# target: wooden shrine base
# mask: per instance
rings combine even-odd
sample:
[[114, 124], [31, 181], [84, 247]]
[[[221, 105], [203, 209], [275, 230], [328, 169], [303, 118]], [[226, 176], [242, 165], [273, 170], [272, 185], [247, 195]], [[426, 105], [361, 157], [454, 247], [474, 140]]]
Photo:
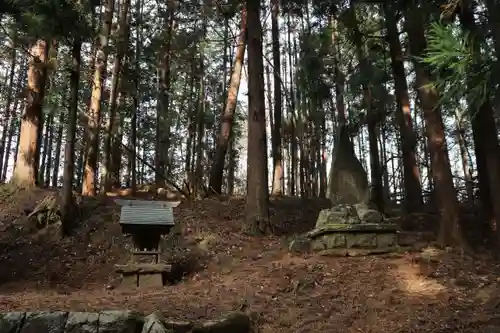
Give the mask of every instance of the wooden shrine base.
[[116, 272], [122, 274], [122, 280], [121, 287], [163, 287], [164, 285], [165, 275], [171, 271], [171, 265], [167, 264], [157, 264], [135, 263], [131, 263], [123, 265], [116, 265]]

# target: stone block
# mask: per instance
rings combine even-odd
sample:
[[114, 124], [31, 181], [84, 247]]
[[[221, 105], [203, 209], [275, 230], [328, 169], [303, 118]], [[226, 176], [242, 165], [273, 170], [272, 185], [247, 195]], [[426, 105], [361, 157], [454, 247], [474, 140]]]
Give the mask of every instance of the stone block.
[[378, 234], [377, 237], [377, 247], [382, 248], [387, 248], [392, 247], [397, 245], [397, 234], [395, 233], [387, 233], [383, 234]]
[[144, 324], [141, 333], [172, 333], [175, 332], [171, 329], [167, 329], [164, 324], [164, 319], [160, 314], [156, 313], [153, 313], [144, 318]]
[[326, 234], [322, 236], [326, 245], [327, 248], [336, 248], [345, 247], [346, 245], [346, 235], [341, 233], [334, 233], [330, 234]]
[[139, 275], [138, 286], [143, 288], [154, 287], [163, 287], [163, 278], [162, 274], [156, 273], [153, 273], [149, 274], [143, 274]]
[[68, 312], [27, 312], [24, 322], [21, 328], [20, 327], [19, 333], [63, 333], [65, 328], [66, 321], [68, 316]]
[[93, 312], [69, 312], [64, 331], [64, 333], [98, 333], [99, 319], [99, 313]]
[[21, 323], [24, 321], [26, 314], [23, 312], [10, 312], [8, 313], [0, 314], [0, 333], [15, 333], [19, 332]]
[[235, 312], [219, 319], [207, 321], [201, 324], [195, 325], [191, 332], [194, 333], [224, 333], [228, 332], [235, 333], [248, 333], [253, 331], [252, 326], [252, 321], [250, 317], [246, 314], [241, 312]]
[[321, 210], [318, 216], [317, 221], [315, 227], [320, 228], [327, 225], [336, 224], [355, 224], [361, 222], [358, 217], [354, 206], [350, 205], [338, 205], [332, 208]]
[[135, 333], [139, 331], [142, 326], [144, 320], [138, 313], [131, 311], [120, 311], [103, 311], [99, 313], [99, 333]]
[[354, 205], [355, 208], [359, 218], [360, 219], [362, 223], [370, 223], [368, 224], [382, 223], [384, 219], [383, 215], [378, 211], [369, 207], [368, 205], [363, 203], [359, 203], [359, 204]]
[[319, 251], [327, 249], [326, 244], [323, 239], [319, 238], [315, 239], [311, 242], [311, 250], [314, 251]]
[[346, 243], [345, 247], [348, 248], [372, 248], [377, 247], [377, 235], [374, 233], [353, 233], [351, 234], [346, 234]]

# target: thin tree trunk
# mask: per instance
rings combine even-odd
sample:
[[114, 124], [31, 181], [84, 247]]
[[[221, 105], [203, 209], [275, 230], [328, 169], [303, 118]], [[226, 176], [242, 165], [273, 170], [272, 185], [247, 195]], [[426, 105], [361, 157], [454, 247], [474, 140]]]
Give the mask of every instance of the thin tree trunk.
[[203, 51], [200, 51], [200, 66], [199, 64], [200, 74], [198, 92], [197, 107], [196, 124], [197, 128], [196, 133], [195, 149], [192, 150], [195, 152], [194, 181], [194, 186], [195, 194], [199, 194], [203, 184], [203, 170], [202, 166], [203, 154], [203, 148], [202, 144], [204, 139], [205, 129], [205, 108], [206, 104], [205, 99], [205, 76], [204, 55]]
[[43, 154], [41, 160], [40, 168], [38, 176], [38, 184], [42, 185], [45, 184], [44, 178], [46, 173], [46, 168], [47, 160], [49, 159], [51, 152], [50, 148], [48, 146], [50, 131], [50, 130], [52, 126], [51, 121], [52, 123], [52, 115], [49, 115], [46, 120], [45, 123], [45, 127], [43, 137], [43, 145], [42, 143], [43, 150]]
[[104, 162], [104, 171], [102, 176], [104, 188], [103, 194], [111, 190], [112, 185], [118, 183], [117, 175], [113, 174], [112, 169], [117, 170], [116, 166], [111, 165], [113, 160], [111, 157], [112, 151], [112, 143], [115, 139], [118, 128], [120, 116], [117, 112], [117, 101], [120, 77], [122, 73], [123, 58], [124, 58], [128, 43], [128, 13], [130, 2], [130, 0], [120, 0], [120, 6], [119, 23], [117, 35], [117, 53], [114, 59], [110, 91], [109, 104], [108, 108], [109, 112], [108, 127], [106, 131], [104, 146]]
[[11, 51], [11, 63], [9, 71], [6, 101], [5, 110], [5, 114], [4, 119], [0, 120], [0, 124], [3, 124], [3, 129], [2, 136], [0, 140], [0, 179], [5, 179], [3, 168], [4, 155], [7, 155], [6, 161], [8, 162], [8, 156], [9, 152], [5, 148], [7, 137], [8, 129], [10, 126], [11, 121], [14, 117], [15, 110], [12, 110], [11, 107], [13, 97], [14, 87], [14, 77], [17, 59], [16, 45], [17, 39], [17, 30], [14, 29], [12, 34]]
[[290, 88], [291, 102], [289, 114], [290, 123], [291, 149], [291, 169], [290, 186], [291, 188], [290, 193], [291, 197], [295, 195], [296, 191], [297, 155], [297, 147], [298, 147], [296, 135], [296, 123], [295, 119], [296, 97], [296, 93], [294, 88], [292, 57], [291, 36], [290, 13], [287, 13], [287, 37], [288, 51], [289, 72]]
[[228, 91], [228, 95], [223, 115], [221, 121], [220, 133], [218, 139], [214, 160], [211, 168], [209, 185], [210, 191], [217, 194], [221, 193], [225, 157], [231, 137], [232, 128], [234, 120], [234, 114], [237, 103], [237, 97], [239, 89], [246, 45], [247, 23], [246, 9], [243, 6], [241, 16], [241, 25], [237, 48]]
[[172, 115], [169, 114], [170, 99], [171, 73], [170, 67], [171, 65], [171, 46], [174, 28], [174, 19], [175, 9], [173, 3], [169, 1], [167, 6], [169, 15], [166, 21], [166, 43], [161, 52], [160, 60], [159, 83], [156, 130], [156, 135], [155, 168], [156, 169], [155, 182], [159, 187], [163, 182], [167, 168], [166, 167], [169, 162], [166, 155], [170, 146], [170, 131]]
[[130, 160], [131, 176], [131, 183], [130, 185], [132, 194], [136, 193], [137, 185], [137, 173], [136, 156], [138, 152], [137, 149], [137, 132], [138, 114], [140, 110], [140, 85], [141, 79], [140, 70], [141, 40], [142, 33], [141, 28], [142, 21], [141, 0], [136, 0], [136, 30], [135, 53], [135, 70], [134, 81], [135, 91], [133, 94], [133, 110], [131, 120], [131, 127], [130, 146], [134, 153]]
[[[363, 83], [363, 96], [366, 109], [367, 107], [368, 127], [368, 138], [370, 150], [371, 181], [373, 190], [372, 200], [380, 211], [384, 211], [384, 200], [382, 182], [382, 178], [377, 139], [378, 114], [380, 110], [377, 110], [375, 101], [373, 100], [371, 88], [368, 83]], [[359, 26], [355, 12], [355, 8], [352, 4], [350, 10], [352, 18], [353, 37], [357, 55], [360, 65], [362, 71], [368, 73], [373, 72], [366, 53], [363, 49], [364, 48], [363, 39]]]
[[101, 107], [105, 81], [107, 74], [108, 46], [113, 16], [114, 6], [114, 0], [106, 0], [106, 7], [102, 17], [102, 26], [98, 50], [97, 51], [93, 84], [88, 123], [88, 135], [86, 143], [86, 150], [85, 171], [83, 177], [82, 195], [91, 196], [95, 196], [97, 193], [99, 145], [99, 140], [101, 116]]
[[[5, 151], [4, 163], [2, 166], [3, 171], [1, 177], [1, 182], [5, 182], [7, 174], [8, 167], [10, 159], [12, 140], [15, 135], [17, 136], [16, 146], [14, 154], [14, 157], [18, 156], [17, 155], [19, 144], [20, 119], [17, 117], [18, 103], [19, 99], [15, 97], [14, 102], [12, 109], [12, 115], [9, 128], [9, 134], [7, 140]], [[23, 84], [26, 77], [27, 71], [22, 71], [18, 78], [16, 85], [16, 94], [20, 94], [23, 88]], [[20, 68], [23, 69], [25, 62], [21, 60], [21, 64]], [[14, 160], [14, 166], [15, 164], [15, 159]], [[18, 134], [16, 135], [16, 130]]]
[[462, 167], [464, 175], [467, 197], [468, 202], [472, 204], [474, 197], [474, 185], [472, 179], [472, 174], [470, 166], [470, 162], [467, 151], [467, 144], [465, 138], [465, 130], [463, 127], [463, 122], [461, 116], [458, 112], [455, 114], [456, 132], [456, 139], [459, 146], [462, 163]]
[[62, 233], [64, 236], [69, 235], [71, 226], [74, 221], [73, 214], [72, 214], [74, 205], [73, 194], [74, 165], [76, 132], [77, 128], [76, 124], [77, 120], [78, 108], [79, 81], [81, 62], [81, 48], [82, 44], [81, 40], [77, 37], [72, 46], [72, 66], [70, 78], [70, 103], [68, 113], [67, 135], [66, 139], [64, 168], [63, 179], [63, 191], [61, 209]]
[[[61, 154], [62, 140], [63, 136], [64, 113], [62, 110], [60, 110], [57, 135], [56, 144], [54, 163], [54, 165], [52, 177], [52, 187], [57, 187], [59, 179], [58, 180], [59, 174], [60, 160]], [[63, 101], [64, 101], [66, 93], [67, 92], [63, 92]], [[64, 102], [62, 102], [62, 107], [64, 107]]]
[[272, 44], [273, 56], [274, 92], [274, 114], [270, 114], [270, 118], [274, 116], [274, 125], [272, 129], [273, 172], [273, 178], [272, 195], [283, 195], [284, 191], [283, 159], [282, 140], [281, 136], [282, 110], [281, 83], [280, 71], [281, 69], [280, 61], [281, 53], [280, 55], [279, 27], [278, 23], [279, 13], [279, 0], [272, 0], [271, 3]]

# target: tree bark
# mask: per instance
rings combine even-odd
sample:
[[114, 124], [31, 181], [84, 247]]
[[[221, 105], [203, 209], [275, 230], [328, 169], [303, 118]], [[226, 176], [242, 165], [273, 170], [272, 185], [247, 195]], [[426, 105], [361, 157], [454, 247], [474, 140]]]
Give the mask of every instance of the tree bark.
[[241, 16], [241, 25], [233, 68], [231, 76], [225, 108], [221, 121], [220, 132], [215, 153], [214, 161], [211, 167], [209, 186], [211, 193], [220, 194], [222, 190], [222, 185], [224, 165], [226, 155], [231, 137], [232, 128], [234, 120], [234, 114], [237, 104], [237, 97], [239, 89], [246, 45], [246, 40], [247, 18], [246, 9], [243, 6]]
[[175, 9], [172, 2], [168, 0], [168, 18], [166, 18], [166, 44], [161, 48], [159, 75], [159, 81], [157, 105], [156, 139], [155, 162], [155, 181], [158, 186], [164, 183], [164, 178], [167, 170], [166, 166], [170, 163], [167, 160], [167, 154], [170, 144], [170, 135], [171, 119], [173, 117], [169, 114], [171, 77], [171, 49], [172, 37], [174, 29], [174, 23]]
[[273, 169], [273, 178], [272, 195], [283, 195], [284, 189], [283, 160], [282, 159], [283, 154], [282, 147], [281, 129], [282, 117], [281, 77], [280, 72], [281, 68], [280, 59], [280, 38], [278, 21], [279, 17], [279, 0], [271, 0], [271, 7], [272, 41], [274, 86], [274, 113], [269, 115], [274, 118], [274, 125], [272, 129], [272, 137]]
[[99, 140], [101, 116], [101, 108], [104, 86], [107, 73], [108, 47], [110, 34], [112, 23], [114, 7], [114, 0], [107, 0], [105, 10], [102, 17], [102, 28], [100, 36], [99, 46], [97, 51], [94, 76], [88, 123], [88, 135], [86, 143], [86, 152], [85, 171], [83, 177], [82, 195], [89, 196], [95, 196], [97, 193], [97, 185], [98, 179], [97, 172], [98, 168], [99, 146]]
[[[470, 114], [474, 114], [471, 120], [477, 167], [478, 171], [480, 195], [484, 211], [493, 233], [497, 233], [495, 241], [497, 247], [500, 247], [500, 195], [497, 195], [497, 190], [500, 186], [500, 158], [497, 131], [491, 102], [487, 96], [480, 104], [473, 101], [469, 101]], [[469, 1], [462, 1], [459, 16], [463, 29], [469, 33], [469, 41], [474, 48], [475, 54], [480, 58], [481, 46], [481, 39], [474, 17], [474, 13], [471, 7], [473, 4]], [[476, 58], [473, 61], [472, 69], [477, 68], [481, 66], [481, 59]], [[469, 78], [467, 78], [467, 84], [472, 86], [477, 84]]]
[[14, 77], [17, 59], [16, 45], [17, 39], [17, 30], [12, 31], [11, 55], [11, 63], [9, 71], [8, 80], [7, 92], [5, 110], [4, 109], [5, 114], [3, 118], [0, 122], [3, 128], [2, 135], [0, 141], [0, 179], [5, 177], [3, 174], [3, 165], [4, 155], [7, 155], [6, 159], [8, 163], [8, 152], [6, 153], [5, 145], [6, 145], [8, 129], [12, 120], [11, 120], [14, 116], [15, 110], [11, 110], [13, 95], [13, 91], [15, 94], [14, 85]]
[[383, 2], [388, 42], [389, 44], [392, 70], [394, 78], [395, 90], [398, 112], [396, 113], [402, 145], [404, 185], [405, 191], [405, 208], [407, 212], [413, 212], [418, 211], [422, 204], [422, 190], [420, 180], [420, 171], [417, 164], [416, 151], [416, 136], [413, 130], [408, 89], [404, 65], [404, 60], [401, 48], [394, 5], [388, 2]]
[[128, 43], [128, 12], [130, 4], [130, 0], [121, 0], [116, 44], [117, 46], [117, 50], [113, 66], [112, 74], [108, 109], [109, 113], [108, 125], [106, 130], [104, 146], [104, 162], [103, 160], [104, 168], [102, 178], [103, 179], [102, 183], [104, 188], [103, 194], [111, 190], [112, 185], [118, 183], [117, 175], [114, 175], [112, 171], [112, 141], [116, 140], [115, 136], [118, 130], [120, 116], [117, 111], [117, 102], [119, 83], [122, 70], [123, 58], [124, 58]]
[[269, 214], [269, 210], [268, 206], [269, 202], [268, 181], [267, 164], [267, 147], [266, 128], [263, 65], [262, 40], [262, 29], [260, 21], [260, 1], [251, 0], [247, 0], [248, 32], [248, 127], [247, 188], [246, 211], [246, 221], [245, 230], [251, 234], [266, 233], [270, 232]]
[[[2, 167], [2, 172], [0, 182], [5, 182], [10, 159], [12, 142], [14, 136], [18, 136], [16, 132], [20, 131], [20, 120], [17, 116], [17, 112], [19, 103], [19, 99], [15, 97], [11, 111], [12, 115], [10, 122], [9, 129], [9, 133], [7, 139], [5, 150], [5, 156]], [[15, 91], [18, 96], [23, 89], [23, 84], [26, 77], [27, 73], [26, 71], [22, 71], [17, 80]], [[19, 141], [17, 141], [16, 148], [14, 155], [16, 158], [19, 144]], [[22, 60], [19, 68], [23, 68], [25, 63], [24, 60]], [[15, 158], [14, 161], [15, 164]]]
[[62, 235], [65, 236], [69, 235], [74, 219], [72, 212], [74, 211], [73, 183], [74, 175], [75, 149], [75, 143], [77, 126], [78, 102], [80, 74], [81, 60], [81, 48], [82, 44], [81, 40], [77, 37], [72, 46], [72, 65], [70, 77], [70, 102], [68, 110], [68, 116], [67, 133], [65, 149], [65, 156], [63, 178], [63, 189], [61, 209]]
[[138, 115], [140, 108], [140, 86], [141, 78], [139, 65], [141, 48], [141, 39], [142, 31], [141, 27], [142, 21], [141, 0], [136, 0], [136, 6], [135, 10], [136, 20], [136, 30], [135, 53], [135, 70], [134, 81], [135, 91], [133, 94], [133, 110], [131, 120], [131, 125], [130, 146], [134, 153], [134, 154], [131, 158], [130, 164], [131, 172], [131, 182], [130, 187], [133, 195], [136, 191], [137, 185], [137, 171], [136, 156], [138, 152], [137, 149], [137, 125]]
[[413, 6], [407, 9], [405, 23], [410, 42], [409, 46], [416, 72], [416, 82], [418, 89], [418, 94], [426, 126], [426, 132], [432, 167], [432, 176], [435, 186], [441, 217], [438, 241], [442, 246], [458, 246], [464, 248], [468, 248], [460, 225], [458, 204], [451, 171], [446, 142], [444, 126], [439, 105], [439, 95], [437, 91], [429, 86], [433, 79], [429, 69], [419, 60], [424, 54], [427, 44], [424, 32], [423, 14], [420, 8]]
[[25, 109], [21, 117], [21, 123], [19, 141], [19, 147], [16, 160], [16, 164], [11, 182], [19, 186], [28, 187], [38, 185], [38, 172], [43, 121], [43, 114], [42, 110], [45, 91], [46, 71], [47, 73], [46, 63], [49, 45], [46, 41], [40, 39], [35, 42], [31, 49], [31, 56], [28, 66], [28, 83]]

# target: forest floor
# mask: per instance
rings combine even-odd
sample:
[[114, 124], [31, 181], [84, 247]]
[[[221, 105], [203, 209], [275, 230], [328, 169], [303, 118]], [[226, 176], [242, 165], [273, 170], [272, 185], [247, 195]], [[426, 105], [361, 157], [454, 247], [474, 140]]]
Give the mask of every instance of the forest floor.
[[[35, 228], [26, 216], [36, 203], [48, 194], [47, 190], [19, 191], [0, 187], [0, 311], [31, 310], [78, 310], [83, 311], [126, 308], [143, 312], [160, 311], [168, 318], [193, 320], [216, 317], [227, 312], [244, 309], [259, 314], [260, 333], [299, 332], [500, 332], [500, 277], [498, 264], [486, 256], [474, 259], [451, 249], [441, 250], [430, 247], [419, 253], [348, 258], [328, 257], [315, 254], [291, 254], [287, 249], [287, 235], [256, 238], [244, 235], [240, 232], [244, 214], [244, 199], [204, 200], [191, 203], [182, 203], [173, 212], [182, 227], [183, 250], [176, 254], [191, 264], [191, 272], [176, 284], [160, 289], [127, 290], [113, 287], [116, 283], [114, 264], [127, 261], [128, 238], [124, 237], [117, 222], [119, 211], [111, 198], [88, 199], [81, 204], [93, 212], [78, 227], [74, 236], [61, 240], [56, 227]], [[302, 232], [311, 229], [320, 210], [328, 205], [326, 201], [286, 198], [273, 200], [271, 210], [276, 230]]]

